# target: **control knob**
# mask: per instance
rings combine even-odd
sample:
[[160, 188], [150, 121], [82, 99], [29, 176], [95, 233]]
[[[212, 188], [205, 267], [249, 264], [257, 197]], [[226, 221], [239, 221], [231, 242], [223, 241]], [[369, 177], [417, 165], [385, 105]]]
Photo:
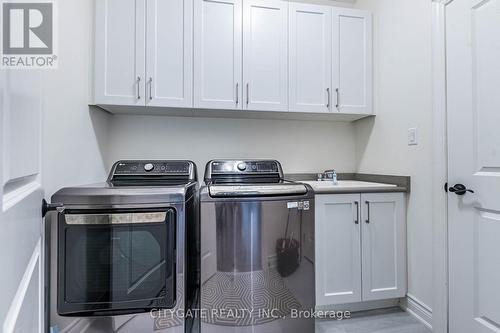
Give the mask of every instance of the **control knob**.
[[247, 167], [246, 163], [239, 163], [237, 166], [238, 170], [243, 171], [245, 171]]
[[152, 163], [148, 163], [144, 165], [144, 170], [147, 172], [149, 172], [153, 170], [154, 169], [154, 165]]

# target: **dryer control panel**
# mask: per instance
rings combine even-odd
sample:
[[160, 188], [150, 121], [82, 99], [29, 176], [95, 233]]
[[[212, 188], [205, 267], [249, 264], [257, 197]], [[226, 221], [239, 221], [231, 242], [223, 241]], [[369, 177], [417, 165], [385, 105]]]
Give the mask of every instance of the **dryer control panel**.
[[116, 164], [114, 174], [152, 174], [189, 174], [190, 170], [190, 163], [182, 161], [121, 161]]
[[123, 160], [115, 163], [112, 168], [109, 176], [108, 181], [112, 181], [118, 179], [122, 179], [125, 177], [131, 177], [135, 176], [143, 179], [160, 177], [165, 178], [177, 178], [181, 177], [193, 180], [196, 180], [196, 169], [193, 162], [189, 161], [173, 160]]

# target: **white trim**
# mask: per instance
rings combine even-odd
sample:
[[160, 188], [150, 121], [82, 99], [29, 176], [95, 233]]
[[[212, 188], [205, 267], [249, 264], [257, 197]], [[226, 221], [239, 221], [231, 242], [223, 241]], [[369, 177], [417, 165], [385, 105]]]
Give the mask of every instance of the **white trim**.
[[44, 244], [42, 236], [39, 239], [40, 248], [39, 249], [39, 266], [38, 264], [39, 272], [39, 282], [38, 280], [40, 290], [39, 291], [38, 299], [39, 303], [39, 315], [38, 313], [39, 321], [39, 328], [38, 333], [44, 333], [46, 328], [45, 323], [45, 284], [44, 285], [45, 279], [45, 273], [43, 257], [43, 244]]
[[432, 176], [433, 189], [432, 193], [433, 201], [432, 213], [433, 217], [433, 303], [432, 325], [434, 333], [448, 333], [448, 245], [447, 196], [443, 188], [447, 178], [447, 130], [446, 107], [446, 48], [445, 11], [446, 5], [452, 1], [446, 0], [434, 0], [432, 6], [432, 52], [433, 86], [433, 153]]
[[[14, 332], [16, 322], [18, 318], [28, 289], [30, 285], [31, 280], [37, 264], [41, 265], [40, 258], [41, 240], [39, 239], [28, 264], [11, 304], [3, 324], [3, 333], [9, 333]], [[42, 287], [40, 284], [39, 289], [39, 293], [42, 293]], [[40, 304], [40, 311], [43, 311], [43, 304]], [[36, 282], [40, 283], [40, 280]], [[39, 273], [40, 271], [40, 266], [39, 267]]]
[[397, 298], [395, 299], [389, 299], [373, 301], [368, 301], [351, 303], [331, 305], [316, 306], [316, 310], [323, 311], [347, 311], [356, 312], [374, 310], [378, 309], [391, 308], [400, 306], [402, 299]]
[[38, 179], [39, 177], [35, 175], [31, 176], [25, 178], [28, 182], [10, 191], [3, 194], [3, 206], [2, 211], [5, 212], [42, 187]]
[[427, 327], [432, 330], [433, 315], [431, 308], [410, 294], [408, 294], [406, 298], [402, 300], [401, 306], [404, 310], [413, 316]]

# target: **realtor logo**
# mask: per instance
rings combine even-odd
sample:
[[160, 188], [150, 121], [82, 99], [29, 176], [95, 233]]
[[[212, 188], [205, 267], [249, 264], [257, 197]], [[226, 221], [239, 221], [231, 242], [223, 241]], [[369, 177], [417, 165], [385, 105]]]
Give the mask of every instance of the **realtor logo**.
[[2, 57], [1, 68], [55, 68], [57, 57], [54, 53], [54, 3], [50, 1], [33, 2], [31, 3], [19, 1], [3, 0], [2, 5]]

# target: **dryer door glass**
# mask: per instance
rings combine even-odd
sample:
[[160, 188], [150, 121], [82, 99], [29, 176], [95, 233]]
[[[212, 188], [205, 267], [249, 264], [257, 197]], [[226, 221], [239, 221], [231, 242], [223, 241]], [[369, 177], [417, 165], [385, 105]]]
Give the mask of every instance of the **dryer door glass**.
[[108, 311], [152, 306], [173, 307], [175, 300], [174, 289], [175, 237], [174, 233], [175, 217], [173, 210], [162, 210], [164, 211], [134, 212], [120, 211], [65, 214], [60, 230], [65, 230], [59, 245], [64, 245], [60, 266], [64, 270], [58, 275], [64, 279], [64, 303], [83, 306], [83, 311], [94, 308], [103, 311]]

